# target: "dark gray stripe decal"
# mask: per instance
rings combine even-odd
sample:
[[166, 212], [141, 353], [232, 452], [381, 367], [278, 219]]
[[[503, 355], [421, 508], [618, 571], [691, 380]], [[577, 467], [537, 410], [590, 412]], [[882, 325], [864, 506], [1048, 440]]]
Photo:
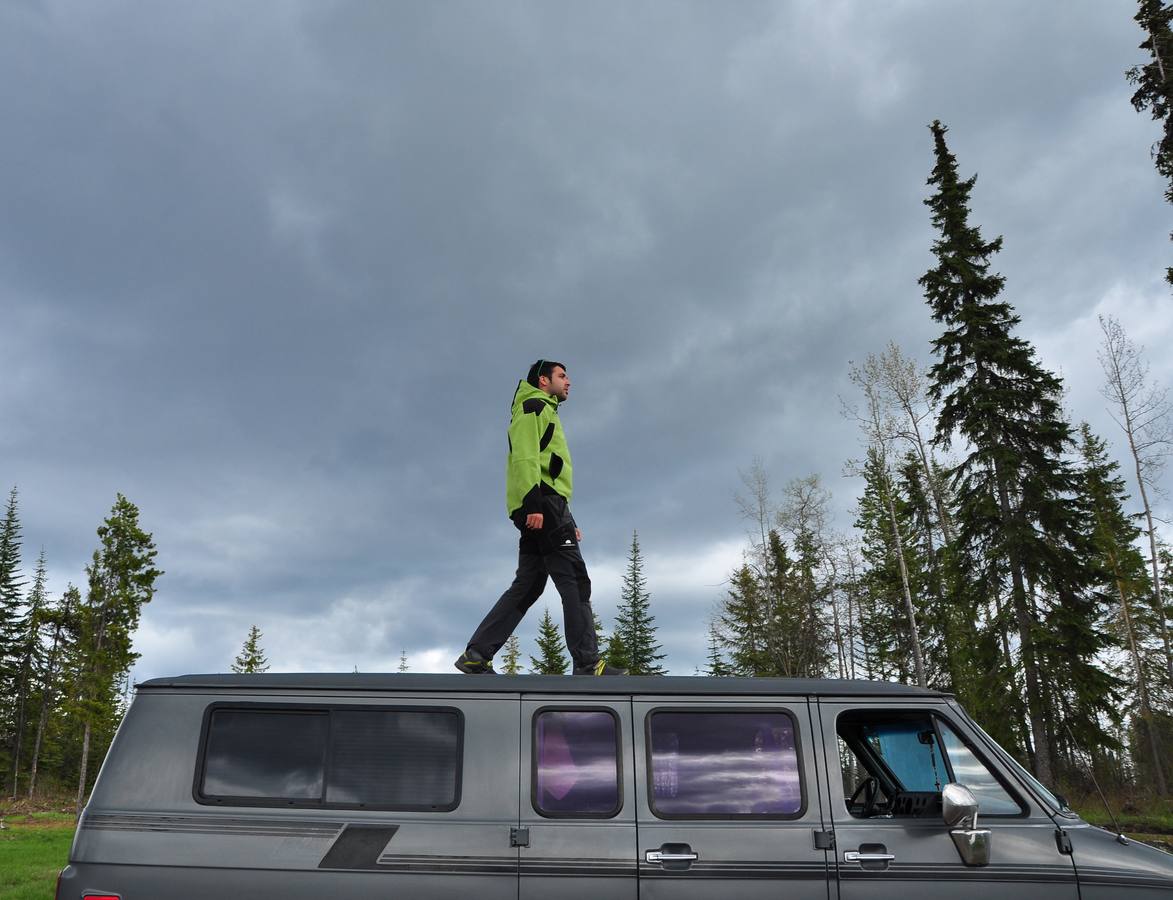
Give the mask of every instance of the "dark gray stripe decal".
[[827, 866], [821, 862], [808, 863], [744, 860], [745, 861], [695, 862], [686, 869], [666, 870], [655, 864], [641, 863], [639, 869], [639, 878], [689, 878], [747, 880], [823, 881], [827, 876]]
[[469, 875], [502, 874], [516, 875], [518, 871], [517, 857], [468, 856], [402, 855], [384, 854], [378, 857], [377, 871], [389, 872], [426, 874]]
[[509, 857], [405, 855], [382, 854], [378, 859], [376, 870], [386, 872], [458, 875], [508, 874], [526, 877], [565, 877], [636, 878], [637, 870], [634, 860], [563, 858], [518, 859]]
[[213, 834], [220, 835], [228, 834], [246, 836], [303, 837], [334, 839], [344, 827], [344, 823], [334, 821], [283, 819], [258, 819], [245, 817], [194, 816], [92, 814], [85, 816], [82, 829], [103, 830]]
[[871, 880], [967, 882], [1058, 883], [1076, 883], [1075, 870], [1069, 866], [1055, 865], [991, 865], [979, 867], [966, 867], [960, 864], [908, 863], [893, 863], [887, 870], [863, 870], [840, 862], [838, 873], [840, 880]]
[[1125, 887], [1155, 887], [1173, 890], [1173, 878], [1162, 877], [1157, 873], [1119, 868], [1089, 867], [1079, 866], [1079, 881], [1085, 884], [1101, 886], [1105, 885]]
[[319, 864], [318, 869], [377, 869], [380, 856], [398, 830], [398, 826], [348, 825], [339, 837], [331, 846]]

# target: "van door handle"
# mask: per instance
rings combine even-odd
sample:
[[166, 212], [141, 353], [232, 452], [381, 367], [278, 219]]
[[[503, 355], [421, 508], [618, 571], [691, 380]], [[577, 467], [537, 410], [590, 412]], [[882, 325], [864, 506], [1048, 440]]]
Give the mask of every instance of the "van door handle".
[[855, 851], [848, 851], [844, 853], [844, 860], [847, 862], [892, 862], [896, 857], [894, 854], [884, 853], [863, 853]]
[[658, 850], [645, 850], [645, 859], [647, 863], [659, 865], [665, 869], [678, 871], [690, 868], [693, 862], [699, 859], [699, 854], [693, 851], [690, 845], [686, 843], [664, 843]]

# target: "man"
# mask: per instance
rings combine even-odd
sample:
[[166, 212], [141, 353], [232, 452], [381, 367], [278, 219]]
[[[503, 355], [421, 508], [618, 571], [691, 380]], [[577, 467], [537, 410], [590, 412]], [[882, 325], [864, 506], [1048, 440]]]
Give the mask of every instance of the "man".
[[568, 399], [571, 383], [563, 363], [541, 359], [530, 368], [527, 378], [519, 383], [513, 401], [506, 475], [506, 510], [520, 533], [518, 565], [515, 578], [477, 629], [454, 666], [465, 674], [495, 674], [491, 660], [544, 590], [548, 577], [552, 579], [562, 599], [566, 640], [576, 675], [617, 675], [626, 673], [600, 659], [590, 598], [591, 584], [579, 547], [582, 536], [568, 508], [573, 489], [571, 460], [558, 414], [559, 405]]

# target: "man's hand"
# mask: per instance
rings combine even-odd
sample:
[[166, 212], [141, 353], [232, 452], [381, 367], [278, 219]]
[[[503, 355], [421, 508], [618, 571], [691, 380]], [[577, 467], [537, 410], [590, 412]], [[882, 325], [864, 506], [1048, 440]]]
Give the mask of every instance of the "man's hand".
[[544, 515], [541, 513], [532, 513], [527, 515], [526, 520], [526, 527], [532, 530], [539, 530], [543, 527], [544, 519]]
[[575, 531], [576, 539], [580, 544], [582, 540], [582, 533], [580, 529], [576, 528]]

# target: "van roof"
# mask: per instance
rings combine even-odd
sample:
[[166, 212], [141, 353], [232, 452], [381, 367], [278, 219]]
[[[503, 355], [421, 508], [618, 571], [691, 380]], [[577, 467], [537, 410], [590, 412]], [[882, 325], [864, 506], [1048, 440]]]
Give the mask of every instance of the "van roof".
[[135, 685], [138, 690], [190, 689], [268, 691], [350, 691], [465, 694], [472, 693], [508, 693], [586, 695], [597, 694], [715, 695], [899, 696], [940, 697], [952, 695], [940, 691], [896, 683], [864, 680], [685, 676], [625, 676], [579, 677], [535, 675], [512, 675], [472, 676], [455, 674], [369, 673], [261, 673], [257, 674], [194, 674], [156, 678]]

